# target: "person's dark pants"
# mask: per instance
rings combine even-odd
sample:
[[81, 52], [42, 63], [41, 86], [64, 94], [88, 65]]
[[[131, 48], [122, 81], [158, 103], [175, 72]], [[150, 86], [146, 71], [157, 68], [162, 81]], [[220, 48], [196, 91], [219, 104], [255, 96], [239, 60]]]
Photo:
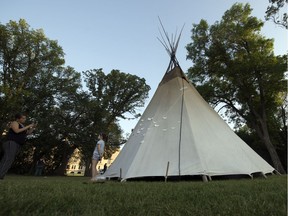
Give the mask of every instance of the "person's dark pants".
[[12, 165], [18, 152], [20, 148], [20, 145], [14, 141], [7, 141], [3, 143], [2, 146], [4, 153], [4, 154], [1, 161], [0, 162], [0, 179], [3, 179], [5, 175], [8, 171]]
[[42, 174], [43, 167], [42, 166], [40, 167], [36, 167], [36, 170], [34, 175], [37, 176], [41, 176]]

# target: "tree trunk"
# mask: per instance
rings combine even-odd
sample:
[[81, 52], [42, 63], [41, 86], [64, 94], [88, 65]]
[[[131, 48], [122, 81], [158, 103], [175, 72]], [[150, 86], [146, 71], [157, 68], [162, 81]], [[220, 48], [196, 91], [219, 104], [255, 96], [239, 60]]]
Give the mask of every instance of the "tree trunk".
[[68, 162], [69, 158], [64, 159], [63, 157], [63, 159], [60, 166], [54, 171], [54, 174], [58, 176], [64, 176], [65, 172]]
[[36, 163], [33, 159], [33, 162], [30, 167], [29, 171], [29, 175], [33, 175], [35, 172], [35, 167], [36, 169], [37, 160]]
[[262, 87], [262, 79], [260, 78], [257, 80], [259, 81], [260, 97], [261, 104], [260, 109], [261, 107], [261, 112], [259, 113], [257, 112], [253, 106], [252, 107], [251, 101], [248, 101], [248, 105], [252, 114], [252, 116], [254, 116], [255, 121], [251, 122], [255, 129], [259, 137], [262, 141], [266, 147], [270, 155], [274, 168], [279, 172], [285, 175], [285, 171], [278, 155], [274, 145], [272, 143], [270, 139], [267, 122], [266, 106], [264, 105], [266, 104], [264, 95], [264, 91]]
[[65, 173], [66, 168], [69, 160], [75, 149], [76, 148], [68, 148], [68, 149], [64, 151], [61, 164], [60, 165], [54, 172], [55, 175], [63, 176]]
[[90, 168], [91, 162], [91, 160], [87, 160], [89, 159], [85, 160], [85, 176], [91, 176], [92, 175], [91, 170], [91, 166]]
[[[268, 130], [267, 125], [266, 123], [260, 120], [260, 127], [257, 124], [256, 126], [256, 130], [258, 135], [262, 141], [265, 145], [270, 155], [273, 165], [276, 170], [282, 174], [285, 174], [285, 171], [278, 155], [274, 145], [271, 142]], [[261, 129], [260, 128], [261, 126]]]

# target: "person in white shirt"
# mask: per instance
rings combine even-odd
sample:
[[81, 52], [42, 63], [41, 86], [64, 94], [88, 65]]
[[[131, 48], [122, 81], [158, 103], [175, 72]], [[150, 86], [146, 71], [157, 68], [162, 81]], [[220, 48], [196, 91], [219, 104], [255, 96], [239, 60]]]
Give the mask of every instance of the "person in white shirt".
[[105, 145], [105, 140], [107, 143], [107, 138], [106, 134], [102, 133], [100, 133], [98, 137], [99, 140], [98, 141], [95, 147], [92, 158], [92, 176], [91, 181], [95, 181], [98, 173], [96, 168], [99, 161], [101, 161], [102, 157], [103, 157]]

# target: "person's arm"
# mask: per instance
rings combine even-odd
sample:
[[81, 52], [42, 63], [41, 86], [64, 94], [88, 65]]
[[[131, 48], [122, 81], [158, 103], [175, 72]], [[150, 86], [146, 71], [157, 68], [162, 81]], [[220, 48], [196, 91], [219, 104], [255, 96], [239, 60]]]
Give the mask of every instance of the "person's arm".
[[32, 132], [36, 129], [37, 123], [35, 124], [34, 122], [33, 125], [29, 130], [28, 128], [27, 133], [28, 135], [32, 134]]
[[12, 130], [16, 133], [20, 133], [29, 129], [29, 128], [33, 128], [34, 124], [31, 124], [22, 128], [19, 128], [19, 124], [15, 121], [13, 121], [10, 126]]
[[99, 143], [97, 143], [97, 148], [99, 155], [99, 161], [103, 160], [102, 159], [103, 153], [101, 153], [101, 144]]
[[35, 127], [33, 127], [29, 129], [28, 128], [27, 133], [28, 135], [32, 134], [32, 133], [35, 129]]
[[97, 149], [100, 156], [101, 158], [102, 156], [102, 154], [100, 154], [101, 148], [100, 150], [100, 145], [101, 144], [97, 143]]

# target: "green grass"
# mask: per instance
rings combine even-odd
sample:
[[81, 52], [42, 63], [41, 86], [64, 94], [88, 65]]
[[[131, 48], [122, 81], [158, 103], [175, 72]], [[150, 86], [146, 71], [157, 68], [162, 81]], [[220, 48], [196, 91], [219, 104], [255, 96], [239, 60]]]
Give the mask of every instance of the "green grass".
[[139, 215], [143, 216], [148, 215], [169, 215], [173, 216], [182, 215], [203, 215], [207, 216], [228, 215], [251, 215], [276, 216], [287, 215], [287, 176], [271, 176], [267, 179], [214, 181], [206, 183], [196, 181], [174, 182], [127, 182], [123, 183], [115, 182], [110, 182], [91, 184], [82, 184], [89, 179], [85, 177], [49, 177], [45, 178], [41, 177], [7, 176], [5, 180], [0, 182], [0, 215], [30, 215], [88, 215], [111, 215], [115, 216], [122, 215]]

